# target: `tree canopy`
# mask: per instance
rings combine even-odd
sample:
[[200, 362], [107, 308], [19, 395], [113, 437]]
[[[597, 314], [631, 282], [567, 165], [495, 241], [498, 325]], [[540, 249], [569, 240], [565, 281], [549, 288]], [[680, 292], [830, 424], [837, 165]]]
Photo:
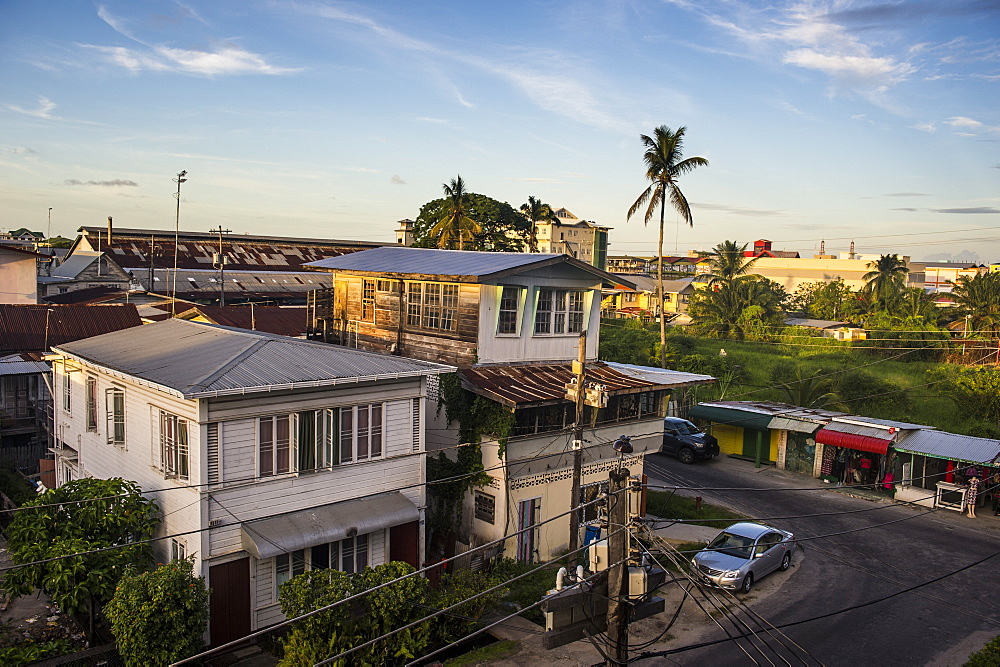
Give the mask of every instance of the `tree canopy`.
[[[523, 215], [508, 204], [477, 193], [467, 193], [467, 205], [465, 215], [478, 223], [480, 229], [463, 243], [463, 249], [468, 250], [506, 252], [523, 252], [528, 242], [532, 223]], [[446, 197], [430, 201], [422, 206], [414, 225], [414, 247], [457, 247], [457, 244], [440, 246], [440, 236], [435, 233], [434, 229], [450, 209], [450, 199]]]
[[[90, 633], [92, 637], [96, 613], [112, 596], [128, 565], [144, 569], [151, 560], [151, 549], [148, 543], [130, 545], [96, 553], [85, 552], [151, 539], [161, 513], [155, 502], [143, 496], [137, 484], [119, 478], [103, 479], [84, 478], [71, 481], [24, 504], [24, 509], [16, 513], [7, 531], [9, 552], [14, 565], [24, 565], [5, 573], [4, 588], [9, 595], [16, 597], [28, 594], [37, 588], [47, 593], [64, 613], [86, 612], [90, 619]], [[61, 556], [69, 557], [43, 562]]]

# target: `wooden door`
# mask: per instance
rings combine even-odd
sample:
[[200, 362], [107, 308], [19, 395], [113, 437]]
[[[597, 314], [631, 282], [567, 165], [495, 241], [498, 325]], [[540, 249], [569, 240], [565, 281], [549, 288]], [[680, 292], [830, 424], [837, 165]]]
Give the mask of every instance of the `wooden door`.
[[419, 568], [419, 521], [414, 521], [404, 524], [393, 526], [389, 529], [390, 553], [390, 560], [406, 562], [415, 568]]
[[210, 602], [210, 641], [213, 646], [224, 644], [249, 634], [251, 629], [250, 558], [244, 558], [209, 567], [209, 583], [211, 589]]

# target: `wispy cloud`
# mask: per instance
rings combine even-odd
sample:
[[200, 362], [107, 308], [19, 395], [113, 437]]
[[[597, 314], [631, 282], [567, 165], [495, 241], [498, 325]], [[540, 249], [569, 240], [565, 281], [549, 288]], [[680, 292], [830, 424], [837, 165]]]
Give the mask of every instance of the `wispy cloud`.
[[920, 197], [931, 196], [927, 193], [911, 192], [900, 192], [898, 193], [889, 193], [883, 196], [890, 197]]
[[1000, 209], [993, 207], [967, 207], [963, 208], [956, 208], [928, 209], [928, 210], [939, 213], [956, 214], [995, 214], [1000, 213]]
[[718, 211], [743, 216], [763, 217], [768, 216], [782, 216], [786, 212], [779, 210], [765, 210], [719, 204], [699, 203], [691, 202], [693, 208]]
[[6, 105], [9, 110], [47, 120], [60, 120], [62, 119], [50, 113], [55, 109], [57, 105], [46, 97], [41, 96], [38, 101], [38, 105], [35, 109], [30, 109], [15, 105]]
[[934, 122], [926, 122], [924, 123], [918, 123], [911, 126], [914, 129], [925, 132], [931, 133], [936, 132], [937, 128]]
[[[212, 50], [178, 48], [161, 43], [148, 42], [138, 37], [132, 21], [112, 14], [106, 6], [99, 6], [97, 12], [99, 17], [118, 33], [140, 45], [134, 48], [88, 44], [78, 45], [102, 55], [108, 62], [134, 73], [145, 71], [167, 71], [205, 76], [262, 74], [267, 75], [277, 75], [298, 72], [302, 69], [282, 67], [269, 63], [263, 56], [244, 49], [231, 40], [225, 40]], [[183, 16], [202, 20], [192, 11], [183, 13]]]
[[402, 179], [399, 175], [393, 175], [390, 180], [390, 183], [397, 185], [405, 185], [406, 181]]
[[988, 125], [972, 118], [961, 116], [946, 119], [943, 123], [950, 126], [964, 136], [977, 136], [981, 134], [1000, 134], [1000, 125]]
[[138, 187], [138, 183], [134, 181], [126, 179], [118, 179], [99, 181], [92, 180], [84, 181], [73, 179], [66, 179], [63, 185], [72, 186], [82, 186], [115, 187]]

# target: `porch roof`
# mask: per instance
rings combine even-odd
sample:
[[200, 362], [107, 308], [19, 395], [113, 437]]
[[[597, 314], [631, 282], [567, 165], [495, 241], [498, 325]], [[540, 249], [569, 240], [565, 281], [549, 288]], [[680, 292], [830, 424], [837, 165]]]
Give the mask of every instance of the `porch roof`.
[[[459, 371], [463, 387], [473, 392], [498, 402], [512, 409], [520, 409], [566, 402], [566, 386], [574, 377], [571, 363], [535, 364], [480, 366]], [[603, 385], [610, 395], [620, 395], [667, 389], [714, 382], [715, 377], [669, 370], [598, 361], [586, 364], [586, 382]]]

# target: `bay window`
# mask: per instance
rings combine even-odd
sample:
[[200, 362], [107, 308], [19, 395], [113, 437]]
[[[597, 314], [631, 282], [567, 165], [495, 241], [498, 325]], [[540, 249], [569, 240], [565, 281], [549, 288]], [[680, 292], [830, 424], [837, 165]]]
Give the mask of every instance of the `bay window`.
[[561, 334], [580, 333], [583, 329], [585, 296], [586, 292], [579, 290], [563, 290], [544, 288], [538, 290], [536, 309], [534, 334]]

